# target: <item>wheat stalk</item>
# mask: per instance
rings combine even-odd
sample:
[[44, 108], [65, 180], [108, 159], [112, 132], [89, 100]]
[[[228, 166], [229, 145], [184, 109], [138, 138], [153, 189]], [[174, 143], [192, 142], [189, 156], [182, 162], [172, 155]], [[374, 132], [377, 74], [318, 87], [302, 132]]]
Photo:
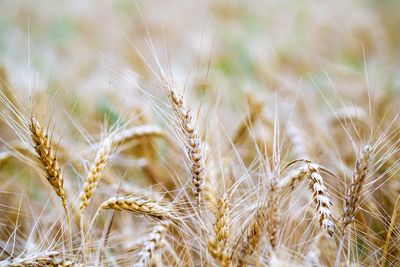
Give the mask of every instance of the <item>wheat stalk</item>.
[[196, 128], [196, 124], [192, 117], [191, 111], [184, 101], [182, 96], [177, 94], [172, 88], [168, 88], [169, 97], [175, 114], [179, 122], [180, 130], [183, 133], [185, 145], [187, 149], [187, 154], [191, 165], [190, 170], [192, 176], [193, 192], [198, 205], [200, 202], [200, 196], [206, 176], [205, 161], [204, 144], [200, 138]]
[[158, 219], [162, 220], [167, 219], [172, 219], [174, 218], [173, 214], [173, 210], [165, 206], [161, 205], [154, 201], [136, 197], [130, 196], [122, 196], [118, 197], [113, 197], [104, 202], [101, 206], [101, 209], [111, 209], [121, 211], [129, 211], [135, 213], [152, 217]]
[[313, 195], [313, 198], [315, 202], [317, 207], [317, 211], [319, 215], [319, 222], [322, 227], [327, 230], [328, 234], [332, 236], [334, 232], [334, 224], [331, 218], [332, 211], [331, 210], [332, 205], [328, 191], [324, 184], [324, 182], [320, 172], [319, 165], [309, 163], [308, 166], [310, 174], [310, 182], [309, 187]]
[[229, 201], [227, 194], [223, 197], [217, 199], [216, 208], [215, 222], [214, 227], [214, 237], [208, 243], [208, 250], [213, 258], [222, 266], [230, 266], [230, 260], [227, 251], [227, 245], [229, 237], [230, 230], [229, 229], [229, 211], [228, 207]]
[[109, 161], [112, 149], [112, 141], [111, 137], [106, 137], [101, 143], [98, 150], [94, 161], [90, 167], [89, 171], [85, 180], [83, 188], [80, 194], [80, 210], [83, 211], [83, 209], [89, 205], [91, 197], [92, 197], [95, 190], [107, 164]]
[[354, 216], [358, 206], [361, 193], [369, 168], [369, 163], [371, 155], [372, 149], [370, 145], [366, 145], [361, 152], [356, 161], [355, 169], [353, 175], [352, 183], [348, 189], [347, 193], [345, 197], [345, 204], [343, 218], [342, 227], [342, 231], [344, 231], [350, 223], [354, 220]]
[[38, 267], [42, 266], [57, 267], [83, 267], [83, 264], [77, 263], [71, 260], [67, 260], [62, 257], [60, 252], [54, 251], [51, 251], [43, 253], [39, 253], [36, 255], [32, 256], [20, 257], [12, 259], [7, 259], [0, 262], [0, 267]]
[[143, 244], [143, 248], [141, 250], [139, 254], [139, 261], [134, 265], [138, 267], [141, 266], [148, 266], [155, 258], [155, 254], [159, 249], [163, 247], [165, 240], [165, 236], [168, 231], [169, 226], [169, 222], [162, 222], [154, 227], [149, 235], [148, 235]]
[[161, 137], [165, 135], [164, 131], [158, 126], [156, 125], [141, 125], [139, 126], [135, 126], [131, 128], [122, 131], [118, 133], [115, 133], [112, 139], [112, 143], [114, 146], [118, 146], [122, 144], [138, 138], [146, 137], [150, 136]]
[[271, 248], [275, 251], [277, 244], [278, 239], [279, 223], [278, 204], [278, 200], [277, 191], [278, 189], [275, 182], [272, 182], [269, 193], [268, 197], [267, 216], [267, 229], [269, 241]]
[[263, 205], [263, 206], [258, 207], [255, 215], [253, 219], [252, 218], [252, 223], [245, 239], [242, 245], [239, 253], [238, 262], [238, 266], [247, 266], [249, 263], [249, 259], [259, 248], [260, 243], [265, 230], [266, 215], [267, 207]]
[[67, 201], [67, 196], [64, 187], [64, 179], [62, 170], [58, 163], [49, 138], [46, 131], [40, 124], [38, 120], [33, 116], [31, 116], [31, 121], [30, 125], [31, 137], [33, 141], [35, 150], [38, 156], [38, 158], [44, 167], [46, 173], [46, 177], [48, 181], [55, 191], [57, 195], [61, 198], [61, 201], [68, 218]]
[[352, 182], [347, 191], [345, 198], [345, 206], [343, 212], [343, 216], [339, 244], [336, 256], [335, 266], [339, 266], [341, 254], [343, 247], [344, 239], [346, 230], [348, 226], [354, 219], [355, 214], [359, 204], [359, 200], [364, 183], [369, 170], [369, 163], [372, 151], [372, 148], [368, 143], [360, 153], [356, 160], [355, 169], [353, 173]]

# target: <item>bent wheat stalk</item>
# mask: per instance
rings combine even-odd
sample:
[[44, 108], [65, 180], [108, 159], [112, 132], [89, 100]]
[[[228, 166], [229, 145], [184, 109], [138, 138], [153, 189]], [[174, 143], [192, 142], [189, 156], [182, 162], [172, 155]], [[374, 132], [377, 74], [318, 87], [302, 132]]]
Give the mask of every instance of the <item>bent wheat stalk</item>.
[[42, 127], [37, 119], [33, 116], [31, 116], [31, 121], [30, 125], [31, 137], [33, 141], [35, 150], [38, 156], [38, 158], [44, 167], [46, 173], [46, 177], [48, 181], [53, 188], [56, 193], [61, 199], [62, 204], [69, 220], [67, 205], [67, 195], [64, 188], [64, 179], [62, 170], [58, 163], [53, 149], [51, 146], [51, 142], [47, 134], [46, 130]]

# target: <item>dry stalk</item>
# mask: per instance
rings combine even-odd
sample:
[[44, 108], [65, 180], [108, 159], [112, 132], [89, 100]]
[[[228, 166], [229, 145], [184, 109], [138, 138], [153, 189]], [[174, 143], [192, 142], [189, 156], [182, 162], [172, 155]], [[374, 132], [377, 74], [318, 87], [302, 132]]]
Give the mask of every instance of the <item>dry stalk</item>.
[[111, 209], [119, 211], [129, 211], [135, 213], [152, 217], [158, 219], [162, 220], [167, 219], [172, 219], [174, 218], [173, 214], [173, 210], [169, 208], [159, 204], [154, 201], [136, 197], [130, 196], [123, 196], [119, 197], [113, 197], [104, 202], [101, 206], [101, 209]]
[[53, 149], [51, 146], [51, 142], [48, 136], [46, 131], [40, 124], [37, 119], [33, 116], [31, 116], [31, 122], [30, 126], [31, 136], [34, 144], [34, 148], [38, 156], [38, 158], [42, 164], [46, 172], [46, 177], [48, 181], [55, 191], [57, 195], [61, 198], [61, 201], [68, 218], [67, 201], [67, 196], [64, 187], [64, 182], [63, 173], [58, 163]]
[[214, 228], [214, 233], [215, 235], [213, 239], [208, 242], [208, 250], [211, 256], [218, 262], [221, 267], [230, 266], [230, 261], [227, 247], [229, 236], [229, 210], [228, 206], [229, 202], [228, 196], [226, 194], [223, 198], [218, 198], [216, 208], [216, 212]]

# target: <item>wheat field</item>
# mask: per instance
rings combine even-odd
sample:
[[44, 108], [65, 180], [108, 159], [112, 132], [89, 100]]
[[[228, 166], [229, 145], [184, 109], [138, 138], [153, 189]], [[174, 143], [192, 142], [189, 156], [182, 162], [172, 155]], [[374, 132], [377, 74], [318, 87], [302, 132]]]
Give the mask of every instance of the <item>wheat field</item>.
[[233, 1], [185, 1], [127, 0], [95, 1], [3, 0], [0, 6], [0, 267], [13, 266], [273, 266], [400, 266], [400, 26], [400, 1], [288, 1], [267, 0]]

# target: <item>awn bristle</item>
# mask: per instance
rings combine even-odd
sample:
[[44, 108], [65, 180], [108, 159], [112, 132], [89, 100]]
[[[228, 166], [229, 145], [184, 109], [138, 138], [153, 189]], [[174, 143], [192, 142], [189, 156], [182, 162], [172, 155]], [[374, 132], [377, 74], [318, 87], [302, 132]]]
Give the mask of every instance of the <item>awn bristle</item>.
[[128, 211], [144, 215], [163, 220], [164, 219], [173, 219], [173, 211], [169, 208], [159, 204], [156, 201], [130, 196], [122, 196], [120, 197], [113, 197], [104, 202], [101, 206], [102, 209], [111, 209], [121, 211]]
[[332, 236], [334, 232], [334, 224], [331, 218], [332, 211], [331, 210], [332, 205], [328, 191], [324, 184], [323, 178], [322, 177], [318, 166], [314, 164], [307, 164], [310, 172], [310, 182], [309, 187], [313, 194], [313, 198], [317, 206], [317, 211], [319, 215], [319, 222], [322, 227], [327, 230], [328, 234]]
[[154, 259], [155, 261], [155, 255], [159, 249], [163, 247], [164, 245], [166, 233], [168, 232], [169, 224], [166, 222], [162, 222], [154, 227], [152, 231], [147, 237], [143, 244], [143, 247], [139, 254], [139, 260], [137, 264], [134, 265], [138, 267], [141, 266], [148, 266]]
[[53, 149], [51, 146], [51, 142], [48, 136], [46, 131], [40, 124], [37, 119], [33, 116], [31, 116], [31, 121], [30, 125], [31, 137], [34, 143], [34, 148], [46, 172], [46, 178], [57, 194], [61, 199], [62, 204], [68, 217], [67, 202], [67, 196], [64, 187], [64, 179], [62, 170], [58, 163]]
[[250, 262], [249, 258], [255, 253], [256, 253], [259, 248], [262, 237], [265, 231], [266, 214], [266, 210], [267, 210], [266, 206], [259, 206], [254, 217], [252, 220], [252, 223], [245, 239], [240, 251], [238, 259], [238, 266], [247, 266]]
[[345, 203], [344, 212], [342, 226], [342, 231], [344, 231], [347, 227], [354, 219], [355, 213], [357, 209], [359, 202], [359, 197], [360, 199], [362, 189], [364, 185], [365, 181], [369, 168], [369, 162], [371, 155], [372, 149], [370, 145], [366, 145], [361, 152], [357, 159], [353, 176], [352, 183], [348, 189], [345, 199], [346, 205]]
[[179, 122], [180, 129], [184, 136], [184, 140], [187, 150], [188, 157], [191, 163], [190, 170], [192, 175], [193, 191], [195, 198], [198, 204], [200, 203], [200, 196], [205, 180], [206, 175], [205, 164], [205, 160], [204, 145], [198, 134], [194, 120], [193, 120], [190, 108], [184, 103], [183, 96], [177, 94], [173, 89], [169, 89], [169, 96], [172, 103], [173, 110]]
[[111, 154], [112, 148], [112, 142], [111, 137], [106, 137], [101, 143], [97, 152], [95, 159], [90, 168], [87, 176], [82, 190], [80, 194], [80, 210], [82, 210], [89, 205], [90, 201], [107, 164], [109, 162], [109, 158]]
[[228, 196], [225, 195], [223, 198], [218, 198], [216, 205], [216, 211], [214, 229], [214, 233], [215, 235], [213, 239], [208, 242], [208, 249], [211, 255], [222, 267], [229, 266], [231, 265], [227, 249], [228, 240], [230, 232], [229, 229], [229, 210], [228, 206], [229, 202]]

